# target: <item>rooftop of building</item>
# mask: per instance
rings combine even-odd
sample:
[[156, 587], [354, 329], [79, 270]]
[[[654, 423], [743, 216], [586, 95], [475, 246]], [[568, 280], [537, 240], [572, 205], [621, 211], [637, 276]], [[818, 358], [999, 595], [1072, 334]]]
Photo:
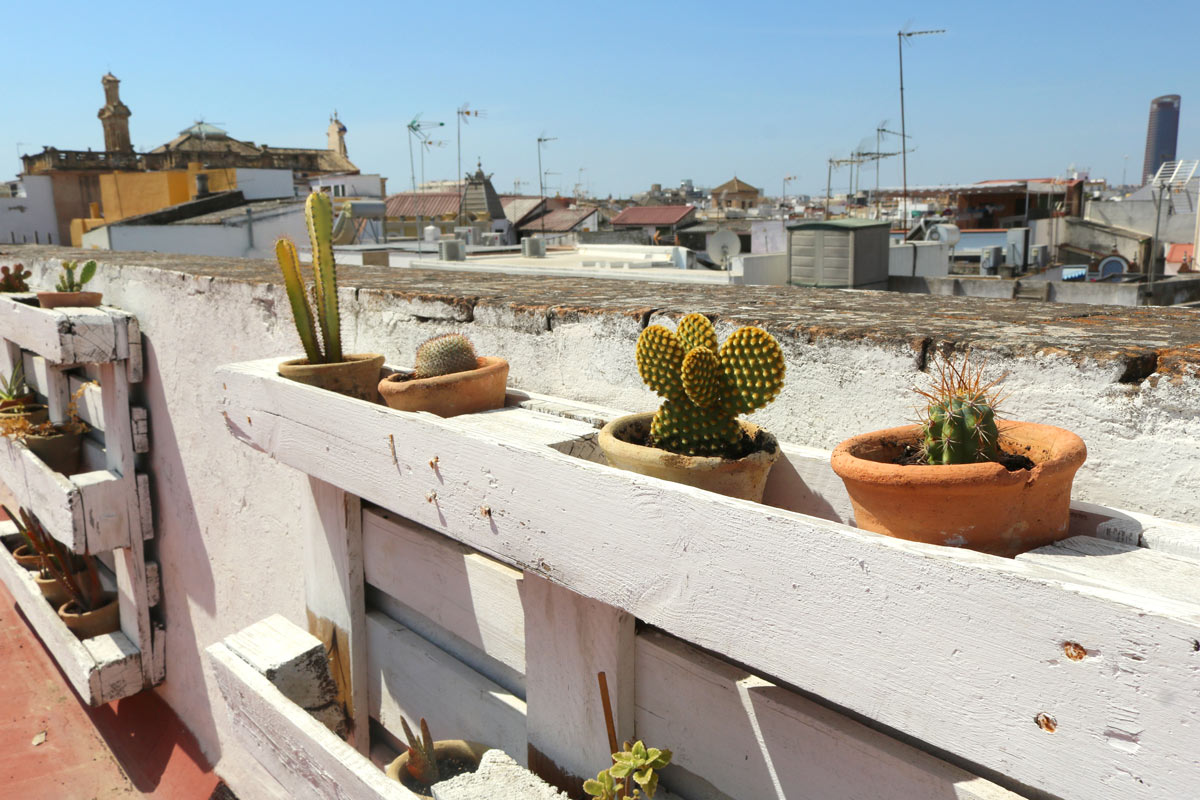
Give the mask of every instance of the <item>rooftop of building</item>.
[[712, 195], [718, 195], [724, 192], [729, 193], [761, 193], [760, 189], [745, 182], [734, 176], [732, 179], [710, 190]]
[[559, 233], [572, 231], [585, 220], [597, 212], [595, 208], [589, 207], [585, 208], [565, 209], [556, 209], [548, 213], [530, 220], [520, 227], [521, 231], [535, 232], [542, 231]]
[[628, 225], [635, 226], [676, 225], [695, 211], [695, 205], [663, 205], [661, 206], [636, 206], [625, 209], [612, 219], [612, 225], [617, 226]]

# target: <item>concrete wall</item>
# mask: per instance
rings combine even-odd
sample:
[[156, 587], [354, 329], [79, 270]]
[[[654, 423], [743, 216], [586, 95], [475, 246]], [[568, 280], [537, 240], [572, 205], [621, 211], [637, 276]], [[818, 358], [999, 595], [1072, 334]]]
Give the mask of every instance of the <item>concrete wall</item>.
[[789, 281], [787, 254], [781, 252], [737, 256], [732, 261], [732, 271], [735, 276], [740, 276], [740, 281], [735, 277], [735, 281], [744, 285], [787, 285]]
[[237, 168], [236, 173], [236, 188], [241, 191], [247, 200], [256, 200], [292, 197], [295, 193], [292, 170], [278, 169]]
[[0, 244], [11, 243], [58, 242], [58, 226], [51, 179], [45, 176], [32, 175], [21, 178], [24, 196], [14, 197], [0, 197]]
[[383, 185], [380, 175], [376, 174], [358, 175], [335, 175], [319, 176], [310, 180], [309, 185], [314, 190], [320, 187], [337, 187], [336, 197], [350, 197], [383, 198]]
[[949, 266], [950, 246], [939, 242], [912, 242], [899, 244], [891, 243], [888, 253], [888, 276], [903, 276], [942, 277], [949, 275]]
[[[1089, 201], [1085, 207], [1084, 218], [1090, 220], [1143, 233], [1147, 236], [1154, 234], [1156, 211], [1154, 199], [1140, 192], [1136, 195], [1119, 201]], [[1197, 203], [1200, 202], [1193, 182], [1188, 190], [1170, 195], [1170, 200], [1164, 199], [1159, 210], [1160, 240], [1173, 242], [1191, 242], [1194, 235]]]
[[753, 221], [750, 226], [751, 242], [750, 252], [754, 254], [779, 253], [786, 251], [787, 247], [786, 231], [782, 220]]
[[281, 236], [288, 236], [301, 243], [308, 241], [302, 207], [281, 211], [274, 210], [254, 216], [249, 220], [244, 216], [229, 220], [222, 224], [112, 225], [89, 231], [82, 238], [84, 248], [125, 251], [157, 252], [241, 258], [274, 258], [274, 242]]

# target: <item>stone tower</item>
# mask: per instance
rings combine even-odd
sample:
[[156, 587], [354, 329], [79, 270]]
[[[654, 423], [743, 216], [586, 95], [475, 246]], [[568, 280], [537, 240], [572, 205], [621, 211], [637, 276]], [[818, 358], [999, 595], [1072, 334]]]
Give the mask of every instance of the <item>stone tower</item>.
[[102, 79], [106, 102], [97, 114], [104, 128], [105, 150], [110, 152], [133, 153], [133, 148], [131, 143], [128, 120], [132, 111], [119, 99], [119, 80], [109, 72]]
[[330, 123], [327, 132], [328, 149], [337, 153], [343, 156], [347, 156], [347, 150], [345, 142], [345, 135], [347, 128], [339, 121], [336, 110], [330, 118]]

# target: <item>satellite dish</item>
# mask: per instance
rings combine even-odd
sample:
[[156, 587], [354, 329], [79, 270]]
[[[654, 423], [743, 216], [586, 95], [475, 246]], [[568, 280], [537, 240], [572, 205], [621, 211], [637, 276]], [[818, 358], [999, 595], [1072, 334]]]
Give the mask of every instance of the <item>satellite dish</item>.
[[730, 261], [741, 252], [741, 244], [739, 236], [735, 233], [727, 229], [721, 229], [713, 234], [708, 244], [709, 256], [723, 267], [728, 268]]

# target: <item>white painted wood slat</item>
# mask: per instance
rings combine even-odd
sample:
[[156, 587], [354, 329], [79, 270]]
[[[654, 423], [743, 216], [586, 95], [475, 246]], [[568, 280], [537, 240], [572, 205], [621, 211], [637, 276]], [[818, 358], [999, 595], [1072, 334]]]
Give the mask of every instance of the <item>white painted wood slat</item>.
[[[1113, 596], [1063, 573], [972, 552], [894, 540], [823, 520], [622, 472], [425, 415], [406, 414], [282, 380], [272, 359], [221, 368], [230, 433], [273, 457], [500, 559], [617, 608], [703, 647], [1027, 785], [1062, 796], [1112, 799], [1186, 796], [1200, 778], [1200, 764], [1185, 754], [1200, 751], [1200, 706], [1176, 701], [1200, 693], [1195, 644], [1200, 638], [1200, 610]], [[1069, 641], [1105, 656], [1067, 663], [1062, 656]], [[428, 460], [439, 455], [437, 479], [429, 475]], [[1056, 719], [1053, 733], [1035, 721]]]
[[88, 363], [102, 363], [129, 358], [128, 333], [128, 315], [101, 307], [95, 308], [45, 309], [19, 301], [20, 295], [1, 295], [0, 300], [0, 337], [38, 354], [57, 365], [63, 366]]

